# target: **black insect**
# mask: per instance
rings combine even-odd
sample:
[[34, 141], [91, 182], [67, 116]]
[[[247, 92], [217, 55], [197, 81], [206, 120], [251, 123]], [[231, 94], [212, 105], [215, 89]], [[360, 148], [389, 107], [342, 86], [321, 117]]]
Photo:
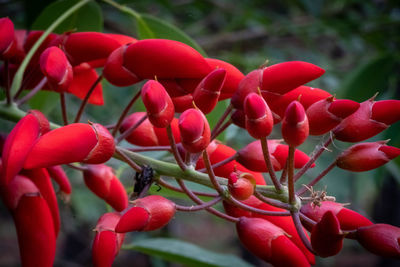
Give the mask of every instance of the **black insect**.
[[142, 172], [136, 172], [135, 177], [135, 182], [133, 196], [131, 197], [137, 198], [135, 197], [140, 197], [145, 194], [149, 189], [154, 180], [153, 181], [154, 175], [154, 170], [149, 166], [143, 166], [142, 168]]

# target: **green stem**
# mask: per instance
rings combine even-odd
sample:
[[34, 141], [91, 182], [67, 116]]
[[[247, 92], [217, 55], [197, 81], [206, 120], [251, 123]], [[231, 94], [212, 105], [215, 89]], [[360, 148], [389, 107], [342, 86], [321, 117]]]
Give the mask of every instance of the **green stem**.
[[155, 38], [155, 36], [153, 32], [148, 26], [147, 24], [143, 19], [140, 13], [137, 12], [133, 9], [127, 6], [121, 5], [111, 0], [101, 0], [104, 2], [114, 7], [124, 13], [135, 18], [138, 24], [140, 24], [142, 27], [146, 32], [146, 36], [149, 38]]
[[34, 44], [25, 57], [17, 71], [14, 77], [10, 91], [11, 95], [16, 94], [21, 85], [24, 73], [32, 57], [39, 47], [50, 33], [54, 31], [63, 21], [75, 12], [80, 8], [92, 0], [82, 0], [77, 3], [64, 12], [58, 19], [53, 22]]

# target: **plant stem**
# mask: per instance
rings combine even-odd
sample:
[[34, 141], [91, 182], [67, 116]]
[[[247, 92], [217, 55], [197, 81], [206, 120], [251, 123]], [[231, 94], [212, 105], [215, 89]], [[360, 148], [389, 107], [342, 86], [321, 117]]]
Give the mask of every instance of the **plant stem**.
[[103, 79], [103, 75], [99, 75], [99, 76], [92, 85], [88, 92], [87, 93], [81, 104], [74, 121], [75, 123], [79, 122], [88, 101], [91, 95], [96, 87], [101, 81]]
[[24, 73], [30, 61], [34, 54], [49, 34], [55, 30], [57, 26], [58, 26], [67, 18], [83, 6], [92, 0], [81, 0], [67, 10], [51, 24], [35, 43], [29, 51], [22, 62], [20, 66], [15, 74], [11, 87], [10, 93], [11, 95], [15, 94], [21, 86], [22, 81]]
[[203, 161], [205, 166], [210, 180], [213, 186], [216, 190], [221, 196], [225, 196], [225, 189], [221, 186], [217, 180], [211, 165], [208, 153], [207, 154], [207, 150], [204, 150], [202, 154], [203, 154]]
[[171, 147], [169, 146], [150, 146], [148, 147], [141, 147], [127, 149], [130, 151], [135, 152], [140, 152], [157, 151], [171, 151]]
[[288, 184], [289, 198], [289, 202], [290, 204], [294, 204], [296, 201], [295, 197], [294, 184], [294, 159], [295, 147], [289, 145], [288, 160]]
[[296, 181], [301, 178], [301, 177], [311, 166], [319, 157], [326, 149], [331, 143], [332, 142], [334, 137], [333, 137], [329, 135], [327, 139], [323, 141], [323, 143], [322, 144], [317, 146], [313, 152], [311, 157], [307, 163], [298, 171], [294, 177], [295, 182]]
[[283, 202], [268, 198], [267, 198], [258, 192], [256, 190], [254, 193], [255, 198], [256, 197], [260, 200], [272, 206], [280, 208], [287, 210], [292, 210], [292, 206], [290, 204], [284, 203]]
[[267, 169], [270, 175], [271, 180], [274, 185], [276, 189], [276, 191], [280, 192], [282, 189], [282, 187], [277, 178], [275, 174], [271, 160], [268, 146], [267, 142], [267, 138], [266, 137], [260, 139], [263, 153], [266, 166], [267, 166]]
[[172, 152], [176, 161], [178, 165], [183, 171], [186, 170], [187, 166], [186, 165], [183, 161], [180, 155], [176, 145], [172, 130], [170, 125], [169, 124], [166, 128], [169, 142], [171, 146]]
[[141, 92], [141, 90], [139, 90], [134, 96], [125, 108], [121, 114], [117, 123], [114, 127], [113, 131], [112, 132], [112, 136], [115, 137], [122, 123], [129, 111], [132, 106], [140, 96]]
[[229, 115], [231, 112], [233, 108], [234, 107], [230, 104], [222, 115], [219, 119], [217, 123], [215, 125], [211, 133], [211, 140], [214, 139], [218, 130], [221, 126], [225, 120]]
[[299, 236], [301, 240], [305, 246], [311, 253], [316, 254], [312, 247], [310, 242], [308, 238], [305, 233], [300, 220], [299, 213], [300, 212], [292, 212], [292, 218], [296, 229]]
[[[333, 162], [323, 171], [314, 179], [308, 184], [306, 185], [310, 188], [316, 184], [331, 170], [336, 166], [336, 160]], [[307, 188], [308, 187], [304, 186], [303, 187], [295, 193], [299, 196], [303, 195], [307, 190]]]
[[124, 139], [128, 136], [138, 127], [147, 119], [147, 114], [146, 114], [138, 121], [124, 132], [116, 139], [116, 144], [118, 144]]
[[[224, 165], [236, 159], [237, 155], [238, 154], [236, 154], [232, 155], [232, 156], [225, 159], [212, 165], [211, 164], [212, 169], [214, 169]], [[203, 169], [198, 169], [197, 171], [201, 172], [205, 172], [206, 170], [206, 168], [201, 168]]]
[[60, 97], [61, 109], [63, 121], [64, 125], [68, 125], [69, 124], [68, 119], [66, 107], [65, 95], [64, 92], [60, 92]]
[[286, 182], [288, 171], [288, 157], [286, 161], [286, 162], [281, 174], [280, 181], [281, 184], [285, 184]]
[[180, 211], [189, 212], [197, 211], [201, 210], [214, 206], [214, 205], [222, 200], [222, 196], [218, 196], [208, 202], [205, 202], [201, 204], [194, 206], [184, 206], [176, 204], [176, 209]]
[[13, 102], [11, 100], [10, 89], [9, 72], [9, 61], [7, 60], [4, 61], [4, 66], [5, 86], [4, 91], [5, 89], [6, 101], [7, 105], [9, 105]]
[[229, 127], [232, 123], [232, 120], [230, 119], [225, 123], [212, 135], [211, 136], [211, 141], [213, 140]]
[[[162, 186], [174, 191], [182, 193], [185, 193], [182, 189], [174, 186], [170, 184], [161, 178], [159, 178], [156, 182]], [[213, 193], [202, 192], [196, 191], [192, 191], [195, 195], [209, 197], [217, 197], [218, 195], [219, 194]]]
[[115, 153], [119, 155], [123, 161], [124, 161], [137, 172], [142, 172], [142, 168], [128, 157], [129, 156], [125, 155], [124, 151], [122, 151], [118, 148], [116, 148]]
[[48, 78], [44, 77], [35, 88], [34, 88], [27, 94], [24, 97], [20, 99], [15, 101], [16, 102], [19, 107], [28, 101], [41, 90], [46, 83]]

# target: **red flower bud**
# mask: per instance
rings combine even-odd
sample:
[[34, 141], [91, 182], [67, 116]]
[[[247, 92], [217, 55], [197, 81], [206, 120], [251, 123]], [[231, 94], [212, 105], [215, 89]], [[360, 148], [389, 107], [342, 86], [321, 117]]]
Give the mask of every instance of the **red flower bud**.
[[400, 119], [400, 110], [399, 108], [400, 100], [387, 100], [375, 102], [372, 98], [366, 101], [361, 103], [359, 109], [340, 123], [334, 131], [335, 137], [339, 140], [347, 142], [357, 142], [365, 140], [381, 132], [392, 124]]
[[246, 122], [245, 115], [244, 111], [239, 109], [235, 109], [231, 116], [232, 122], [239, 127], [244, 128], [245, 130], [246, 126]]
[[336, 216], [340, 223], [340, 228], [343, 230], [354, 230], [358, 228], [363, 226], [367, 226], [372, 224], [372, 222], [360, 214], [350, 209], [344, 208], [342, 204], [330, 201], [321, 202], [321, 206], [315, 206], [311, 203], [302, 206], [301, 211], [303, 213], [307, 216], [315, 221], [319, 222], [323, 216], [327, 211], [330, 211]]
[[191, 93], [181, 96], [172, 97], [172, 101], [174, 105], [175, 109], [176, 112], [181, 113], [188, 109], [193, 108], [193, 97]]
[[205, 149], [208, 145], [210, 141], [210, 128], [207, 120], [203, 113], [199, 110], [195, 109], [189, 109], [182, 113], [179, 119], [179, 127], [181, 138], [181, 142], [185, 149], [191, 153], [196, 153], [200, 152]]
[[373, 253], [384, 257], [388, 257], [400, 259], [400, 228], [391, 225], [385, 224], [373, 224], [373, 225], [362, 227], [357, 229], [356, 236], [357, 241], [365, 248], [369, 251]]
[[[256, 140], [249, 144], [245, 147], [238, 151], [237, 161], [243, 165], [247, 168], [253, 171], [260, 172], [268, 172], [265, 162], [260, 141]], [[270, 154], [271, 161], [275, 171], [282, 170], [285, 166], [288, 155], [288, 146], [284, 144], [281, 144], [281, 140], [272, 139], [267, 141]], [[308, 155], [300, 150], [296, 149], [295, 152], [295, 168], [301, 168], [307, 163], [309, 159]], [[314, 163], [311, 167], [315, 167]]]
[[45, 76], [51, 86], [54, 90], [63, 92], [67, 90], [71, 83], [73, 78], [73, 72], [72, 67], [65, 55], [63, 51], [57, 47], [53, 46], [48, 48], [41, 54], [40, 61], [40, 67], [42, 72]]
[[123, 66], [124, 62], [124, 56], [126, 49], [129, 45], [124, 45], [114, 50], [109, 56], [106, 62], [103, 70], [103, 74], [106, 80], [113, 84], [113, 85], [123, 87], [132, 85], [142, 80], [133, 73], [127, 69]]
[[325, 70], [317, 66], [310, 63], [299, 61], [290, 61], [277, 64], [264, 68], [263, 73], [261, 90], [276, 93], [282, 95], [294, 89], [299, 86], [307, 83], [319, 77], [324, 74]]
[[175, 213], [175, 204], [171, 201], [163, 197], [156, 195], [152, 195], [133, 201], [133, 207], [129, 208], [121, 217], [115, 229], [115, 231], [119, 233], [123, 233], [133, 231], [150, 231], [158, 229], [166, 225], [171, 220]]
[[268, 136], [272, 132], [273, 124], [273, 117], [271, 111], [268, 106], [264, 99], [256, 93], [250, 93], [245, 99], [244, 106], [244, 110], [246, 117], [245, 123], [247, 130], [251, 136], [257, 139], [264, 138]]
[[68, 35], [64, 42], [64, 50], [71, 62], [74, 66], [78, 65], [84, 62], [86, 62], [93, 67], [100, 67], [104, 65], [107, 58], [114, 50], [121, 46], [120, 42], [119, 42], [110, 36], [106, 34], [98, 32], [76, 32]]
[[262, 75], [262, 69], [258, 69], [249, 73], [243, 78], [239, 84], [237, 89], [234, 93], [231, 98], [231, 102], [234, 107], [239, 110], [243, 110], [244, 108], [243, 106], [246, 96], [251, 93], [257, 93], [259, 87], [260, 88], [261, 87]]
[[284, 231], [280, 228], [271, 223], [266, 220], [258, 218], [253, 218], [241, 217], [236, 226], [239, 238], [243, 245], [251, 252], [258, 257], [276, 266], [310, 266], [306, 258], [300, 249], [286, 236]]
[[59, 188], [59, 190], [65, 194], [70, 195], [72, 191], [71, 183], [70, 182], [66, 174], [63, 169], [60, 165], [55, 165], [57, 166], [51, 166], [47, 168], [47, 170], [51, 178], [58, 184]]
[[107, 166], [103, 164], [97, 165], [87, 165], [87, 169], [83, 173], [85, 183], [89, 189], [99, 197], [103, 199], [112, 207], [117, 211], [121, 211], [125, 209], [128, 205], [128, 199], [127, 194], [123, 185], [115, 175], [112, 168]]
[[34, 145], [25, 161], [24, 168], [29, 169], [37, 168], [70, 163], [75, 162], [83, 162], [93, 164], [97, 164], [105, 162], [110, 159], [114, 152], [115, 148], [114, 139], [105, 127], [99, 124], [92, 124], [74, 123], [51, 131], [41, 137]]
[[14, 40], [14, 26], [12, 22], [9, 18], [5, 17], [4, 18], [0, 18], [0, 37], [1, 35], [0, 42], [0, 59], [4, 59], [13, 56], [13, 51], [12, 51]]
[[0, 184], [4, 185], [10, 182], [21, 170], [27, 157], [30, 150], [36, 141], [39, 137], [40, 133], [40, 124], [37, 118], [34, 114], [28, 114], [20, 120], [13, 129], [8, 136], [4, 144], [2, 155], [2, 161], [3, 165], [2, 172], [0, 176], [1, 180]]
[[208, 58], [206, 58], [207, 63], [214, 69], [217, 68], [221, 68], [226, 70], [226, 78], [220, 93], [219, 100], [220, 101], [229, 98], [234, 94], [237, 89], [240, 82], [243, 78], [244, 77], [243, 73], [239, 71], [236, 67], [224, 61], [216, 59]]
[[283, 95], [277, 95], [273, 93], [266, 91], [262, 91], [262, 96], [267, 102], [271, 110], [275, 113], [281, 118], [283, 118], [287, 107], [291, 103], [296, 100], [300, 102], [303, 106], [306, 111], [312, 104], [316, 102], [327, 98], [331, 96], [331, 94], [321, 89], [307, 86], [300, 86], [296, 88]]
[[17, 175], [7, 186], [2, 188], [2, 197], [8, 207], [12, 212], [17, 232], [22, 266], [35, 266], [52, 267], [54, 261], [56, 245], [56, 235], [54, 231], [54, 226], [51, 212], [45, 199], [40, 195], [39, 190], [32, 181], [25, 177]]
[[[81, 99], [85, 98], [88, 92], [94, 83], [98, 78], [97, 72], [87, 64], [85, 63], [74, 67], [73, 70], [74, 75], [71, 83], [68, 88], [67, 92], [72, 94], [76, 96]], [[98, 83], [89, 98], [88, 103], [96, 105], [103, 105], [104, 103], [103, 96], [102, 87], [101, 83]]]
[[164, 128], [168, 126], [171, 122], [174, 116], [174, 106], [170, 97], [163, 86], [159, 82], [152, 80], [146, 82], [141, 91], [141, 96], [144, 104], [146, 108], [149, 121], [156, 127], [160, 128]]
[[354, 101], [344, 99], [340, 100], [336, 100], [334, 97], [330, 97], [319, 101], [310, 106], [307, 110], [307, 116], [309, 121], [310, 133], [312, 135], [320, 135], [324, 134], [328, 132], [338, 125], [343, 119], [349, 116], [353, 113], [359, 108], [360, 104]]
[[117, 213], [106, 213], [100, 217], [98, 221], [95, 229], [96, 233], [93, 243], [92, 247], [92, 251], [93, 265], [96, 267], [111, 267], [113, 262], [121, 247], [124, 239], [125, 234], [115, 233], [115, 228], [121, 216]]
[[309, 135], [309, 129], [308, 120], [304, 109], [302, 105], [297, 101], [293, 101], [287, 108], [285, 114], [282, 124], [282, 135], [286, 143], [292, 146], [298, 146], [302, 144]]
[[208, 74], [198, 85], [193, 93], [193, 99], [197, 107], [205, 114], [210, 113], [214, 108], [218, 102], [221, 90], [225, 82], [227, 74], [226, 69], [218, 68]]
[[366, 143], [362, 143], [354, 145], [349, 148], [340, 155], [337, 160], [337, 166], [340, 168], [356, 172], [368, 171], [379, 167], [385, 164], [400, 155], [400, 149], [395, 147], [390, 146], [386, 146], [387, 141], [377, 141], [379, 142]]
[[177, 41], [161, 39], [147, 39], [145, 40], [141, 40], [127, 47], [124, 57], [124, 65], [126, 68], [137, 76], [143, 79], [152, 79], [156, 76], [161, 79], [168, 78], [202, 78], [210, 72], [211, 68], [199, 52], [187, 45]]
[[232, 172], [228, 179], [229, 180], [228, 187], [230, 194], [235, 198], [239, 200], [244, 200], [249, 198], [254, 192], [255, 181], [251, 174], [247, 173], [243, 173], [239, 175], [237, 172]]
[[339, 220], [335, 216], [332, 211], [327, 211], [323, 216], [319, 222], [313, 227], [311, 234], [311, 243], [313, 248], [318, 255], [322, 257], [326, 257], [333, 256], [339, 253], [342, 248], [343, 244], [344, 235], [341, 233]]

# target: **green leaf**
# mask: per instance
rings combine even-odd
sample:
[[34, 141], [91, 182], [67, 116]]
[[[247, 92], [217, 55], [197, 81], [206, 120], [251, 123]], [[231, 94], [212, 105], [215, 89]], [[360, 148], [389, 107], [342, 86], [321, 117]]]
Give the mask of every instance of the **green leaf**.
[[136, 241], [132, 245], [124, 247], [124, 248], [141, 252], [152, 256], [156, 256], [168, 261], [184, 264], [188, 266], [205, 266], [248, 267], [253, 266], [232, 254], [222, 254], [209, 251], [190, 243], [174, 239], [164, 238], [154, 238], [152, 239], [147, 239]]
[[[230, 100], [222, 100], [224, 101], [219, 101], [216, 106], [212, 111], [212, 112], [206, 115], [206, 117], [209, 123], [211, 129], [213, 129], [219, 120], [222, 115], [226, 110], [230, 103]], [[222, 132], [217, 138], [218, 140], [223, 141], [225, 140], [225, 132]]]
[[[54, 32], [57, 33], [62, 33], [68, 31], [96, 31], [100, 32], [103, 28], [103, 18], [101, 10], [99, 6], [96, 2], [92, 1], [87, 4], [75, 12], [57, 27]], [[64, 11], [68, 9], [75, 4], [81, 0], [61, 0], [53, 3], [46, 7], [32, 25], [32, 30], [44, 30], [50, 26]]]
[[396, 75], [396, 70], [394, 67], [396, 63], [396, 58], [388, 54], [375, 57], [365, 64], [360, 66], [352, 72], [350, 74], [346, 80], [343, 83], [341, 90], [339, 90], [340, 97], [347, 97], [353, 100], [360, 101], [364, 101], [370, 98], [377, 92], [384, 92], [389, 86], [389, 81], [391, 76]]
[[168, 39], [178, 41], [186, 44], [190, 46], [195, 49], [204, 56], [207, 56], [204, 50], [192, 38], [175, 26], [148, 14], [140, 14], [141, 21], [137, 19], [137, 23], [138, 37], [141, 39], [157, 38], [162, 39]]
[[28, 103], [32, 109], [40, 110], [44, 115], [48, 115], [52, 112], [54, 108], [58, 106], [60, 102], [59, 99], [59, 94], [54, 92], [48, 91], [43, 91], [43, 90], [38, 92], [35, 96], [30, 99]]

